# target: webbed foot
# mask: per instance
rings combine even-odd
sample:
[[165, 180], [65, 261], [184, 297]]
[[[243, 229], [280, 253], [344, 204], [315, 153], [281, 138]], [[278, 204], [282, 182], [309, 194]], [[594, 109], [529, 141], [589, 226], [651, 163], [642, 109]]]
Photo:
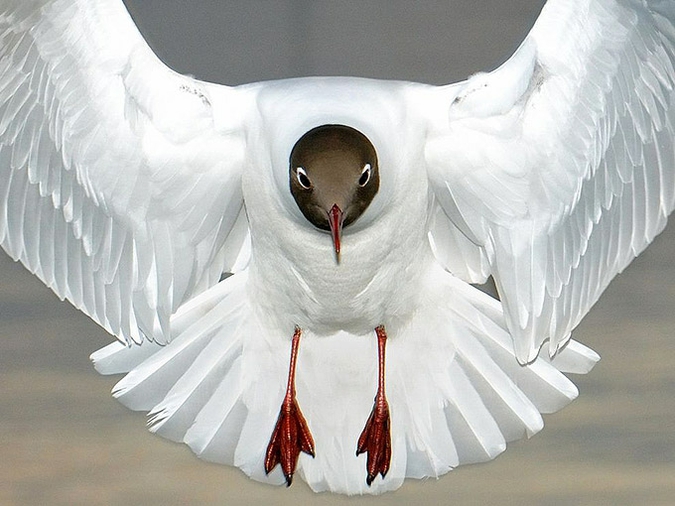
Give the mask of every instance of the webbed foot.
[[265, 463], [265, 472], [268, 474], [280, 463], [288, 487], [291, 485], [300, 452], [304, 452], [314, 457], [314, 443], [311, 433], [294, 397], [290, 399], [284, 398], [276, 425], [267, 448]]
[[384, 478], [389, 470], [391, 458], [391, 446], [389, 410], [387, 402], [384, 398], [375, 400], [375, 404], [371, 413], [359, 438], [358, 442], [356, 456], [367, 452], [367, 463], [366, 467], [367, 473], [366, 481], [369, 487], [379, 473]]
[[291, 485], [300, 452], [304, 452], [314, 457], [314, 442], [306, 421], [297, 403], [295, 389], [295, 372], [301, 329], [296, 327], [292, 342], [287, 389], [274, 430], [267, 448], [264, 464], [266, 474], [270, 473], [280, 463], [288, 487]]

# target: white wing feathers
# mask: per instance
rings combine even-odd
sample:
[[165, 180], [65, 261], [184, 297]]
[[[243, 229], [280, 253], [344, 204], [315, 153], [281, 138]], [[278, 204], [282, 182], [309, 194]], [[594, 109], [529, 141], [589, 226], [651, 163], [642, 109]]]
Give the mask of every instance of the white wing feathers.
[[[231, 270], [248, 232], [239, 181], [245, 153], [242, 119], [249, 102], [245, 91], [197, 82], [168, 70], [150, 51], [119, 0], [6, 0], [0, 8], [0, 244], [56, 291], [124, 341], [141, 341], [143, 333], [162, 344], [170, 339], [169, 318], [183, 302], [218, 281], [223, 270]], [[434, 123], [426, 150], [430, 180], [440, 208], [436, 209], [431, 230], [432, 244], [441, 264], [465, 280], [478, 283], [493, 274], [521, 362], [532, 361], [547, 338], [553, 355], [608, 284], [662, 229], [674, 205], [675, 4], [668, 0], [550, 0], [519, 51], [502, 68], [438, 90], [448, 107], [442, 121]]]
[[218, 111], [227, 111], [232, 89], [204, 84], [171, 72], [158, 60], [145, 43], [119, 0], [78, 0], [56, 1], [11, 0], [0, 7], [0, 241], [7, 252], [34, 272], [62, 298], [66, 298], [123, 341], [141, 341], [143, 334], [161, 343], [170, 340], [169, 317], [190, 296], [217, 282], [222, 272], [232, 267], [247, 230], [239, 181], [244, 152], [243, 135], [234, 118], [215, 118], [211, 102], [219, 101]]
[[433, 189], [446, 216], [477, 246], [472, 257], [485, 259], [498, 287], [519, 361], [530, 362], [536, 357], [543, 342], [550, 338], [549, 353], [553, 356], [609, 283], [664, 227], [675, 202], [675, 153], [673, 145], [675, 118], [675, 4], [671, 1], [599, 0], [578, 1], [550, 0], [521, 48], [503, 67], [492, 73], [474, 76], [462, 88], [448, 87], [446, 99], [451, 103], [446, 123], [433, 132], [426, 150]]

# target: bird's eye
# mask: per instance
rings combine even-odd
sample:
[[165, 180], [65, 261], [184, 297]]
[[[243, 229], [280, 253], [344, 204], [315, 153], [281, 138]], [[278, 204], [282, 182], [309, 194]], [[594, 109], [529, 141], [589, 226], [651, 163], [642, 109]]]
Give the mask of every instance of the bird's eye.
[[311, 189], [312, 184], [305, 170], [301, 167], [296, 167], [296, 177], [298, 182], [302, 188], [307, 189]]
[[368, 162], [364, 167], [362, 171], [358, 182], [359, 186], [364, 187], [367, 185], [371, 178], [372, 171], [371, 166]]

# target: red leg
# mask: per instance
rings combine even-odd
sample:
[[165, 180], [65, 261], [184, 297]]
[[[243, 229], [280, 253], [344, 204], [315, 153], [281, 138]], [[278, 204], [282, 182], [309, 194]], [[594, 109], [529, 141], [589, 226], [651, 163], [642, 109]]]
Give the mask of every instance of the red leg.
[[387, 336], [383, 326], [378, 326], [375, 330], [378, 340], [378, 386], [373, 409], [359, 438], [356, 455], [367, 453], [367, 475], [366, 481], [369, 487], [378, 474], [384, 478], [390, 468], [391, 452], [391, 442], [389, 409], [385, 393], [385, 349]]
[[314, 457], [314, 442], [306, 422], [297, 404], [295, 392], [295, 370], [301, 331], [297, 326], [292, 341], [292, 345], [287, 388], [276, 424], [267, 449], [265, 461], [265, 472], [268, 474], [280, 463], [288, 487], [291, 485], [298, 458], [301, 451]]

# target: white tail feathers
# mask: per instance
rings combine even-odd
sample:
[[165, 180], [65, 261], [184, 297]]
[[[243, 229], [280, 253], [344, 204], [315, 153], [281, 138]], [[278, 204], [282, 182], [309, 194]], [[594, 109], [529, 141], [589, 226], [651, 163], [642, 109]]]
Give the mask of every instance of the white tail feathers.
[[[392, 458], [390, 473], [367, 486], [365, 482], [365, 456], [355, 457], [356, 442], [370, 411], [376, 386], [377, 356], [375, 336], [340, 333], [322, 338], [305, 329], [298, 358], [297, 398], [315, 440], [316, 458], [301, 454], [297, 471], [316, 492], [326, 490], [348, 494], [378, 493], [398, 488], [406, 477], [436, 477], [461, 464], [491, 460], [505, 449], [507, 442], [537, 433], [544, 425], [540, 414], [559, 410], [578, 395], [575, 386], [559, 371], [587, 372], [599, 358], [594, 352], [572, 340], [553, 360], [543, 357], [524, 367], [514, 357], [512, 340], [507, 331], [499, 302], [439, 269], [431, 276], [417, 313], [403, 328], [388, 328], [386, 383], [391, 414]], [[203, 459], [238, 466], [254, 479], [279, 484], [285, 481], [278, 468], [266, 477], [262, 463], [285, 387], [291, 337], [269, 328], [252, 311], [245, 289], [246, 271], [232, 276], [198, 297], [176, 316], [182, 331], [166, 348], [150, 343], [128, 348], [116, 343], [91, 356], [101, 373], [129, 372], [114, 388], [114, 396], [131, 409], [150, 411], [149, 429], [172, 440], [185, 442]]]

